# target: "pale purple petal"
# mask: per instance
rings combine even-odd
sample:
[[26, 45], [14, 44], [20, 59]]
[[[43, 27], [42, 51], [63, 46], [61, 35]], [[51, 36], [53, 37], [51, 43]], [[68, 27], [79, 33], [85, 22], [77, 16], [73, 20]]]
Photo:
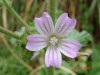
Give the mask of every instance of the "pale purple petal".
[[34, 19], [35, 25], [37, 29], [40, 33], [41, 34], [49, 36], [53, 33], [54, 29], [54, 27], [53, 22], [51, 18], [47, 12], [44, 12], [42, 16], [43, 17], [37, 18]]
[[28, 43], [26, 45], [26, 49], [30, 50], [31, 51], [37, 51], [42, 49], [47, 46], [47, 40], [44, 36], [37, 34], [33, 34], [35, 35], [30, 35], [27, 37]]
[[62, 61], [62, 57], [60, 51], [56, 49], [58, 48], [55, 48], [57, 47], [51, 46], [47, 49], [45, 57], [45, 63], [46, 67], [48, 67], [53, 66], [57, 68], [61, 65]]
[[46, 12], [44, 12], [42, 18], [43, 16], [44, 23], [48, 30], [51, 35], [54, 31], [54, 25], [52, 19], [48, 13]]
[[58, 49], [65, 55], [71, 58], [75, 58], [77, 55], [78, 50], [82, 47], [81, 46], [79, 42], [72, 40], [68, 39], [64, 39], [60, 41], [59, 44], [59, 48]]
[[55, 35], [60, 36], [61, 36], [61, 37], [66, 35], [68, 33], [73, 30], [76, 24], [76, 19], [73, 19], [69, 18], [67, 13], [65, 13], [61, 15], [58, 19], [55, 26], [56, 26], [55, 29]]

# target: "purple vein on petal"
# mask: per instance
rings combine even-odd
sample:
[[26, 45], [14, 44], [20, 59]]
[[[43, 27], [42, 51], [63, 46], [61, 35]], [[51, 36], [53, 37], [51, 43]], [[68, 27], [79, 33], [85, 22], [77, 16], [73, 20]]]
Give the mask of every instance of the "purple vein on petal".
[[[75, 25], [70, 22], [67, 28], [65, 30], [63, 26], [63, 28], [60, 34], [68, 33], [70, 30], [74, 28], [76, 24]], [[65, 26], [67, 24], [63, 25]]]
[[35, 20], [34, 20], [36, 24], [35, 24], [37, 28], [38, 31], [42, 34], [48, 35], [47, 31], [46, 30], [40, 21], [41, 21], [41, 18], [35, 18]]
[[61, 15], [58, 19], [56, 23], [56, 27], [55, 32], [57, 34], [59, 30], [59, 28], [60, 28], [62, 24], [66, 19], [65, 19], [68, 15], [69, 14], [65, 13]]
[[[62, 46], [60, 51], [62, 52], [63, 49], [64, 53], [63, 54], [69, 57], [74, 58], [76, 57], [74, 50], [73, 52], [71, 52], [67, 49], [64, 49]], [[66, 52], [66, 53], [65, 54], [65, 52]], [[73, 57], [73, 55], [74, 55], [74, 56]]]
[[48, 13], [44, 12], [42, 18], [43, 16], [44, 23], [48, 29], [50, 35], [53, 31], [54, 27], [53, 22], [51, 18]]

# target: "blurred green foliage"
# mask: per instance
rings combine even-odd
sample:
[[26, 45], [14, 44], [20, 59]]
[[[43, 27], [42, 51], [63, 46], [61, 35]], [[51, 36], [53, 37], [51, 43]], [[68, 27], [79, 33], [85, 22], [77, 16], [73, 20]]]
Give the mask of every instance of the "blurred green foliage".
[[[92, 52], [89, 57], [83, 56], [81, 56], [77, 58], [74, 60], [72, 59], [69, 61], [68, 62], [69, 58], [63, 58], [62, 66], [63, 66], [72, 70], [78, 74], [79, 75], [100, 75], [100, 70], [99, 72], [100, 66], [100, 60], [99, 56], [100, 50], [100, 16], [100, 1], [98, 0], [57, 0], [57, 8], [55, 14], [56, 12], [56, 18], [58, 18], [60, 14], [61, 14], [64, 12], [68, 12], [70, 17], [78, 18], [77, 19], [77, 24], [76, 29], [71, 32], [71, 33], [67, 35], [67, 38], [74, 39], [80, 42], [83, 46], [83, 47], [81, 50], [81, 51]], [[33, 52], [30, 52], [25, 49], [25, 43], [27, 42], [25, 37], [27, 36], [26, 31], [25, 33], [25, 28], [21, 26], [21, 23], [9, 12], [7, 10], [5, 11], [5, 6], [2, 1], [3, 0], [0, 0], [0, 25], [15, 33], [15, 34], [22, 35], [22, 42], [13, 38], [6, 36], [7, 39], [6, 39], [11, 46], [13, 50], [19, 57], [21, 59], [26, 62], [26, 63], [31, 64], [34, 69], [34, 70], [42, 64], [44, 64], [44, 56], [41, 56], [34, 61], [35, 60], [31, 61], [30, 59], [33, 54]], [[43, 12], [47, 10], [46, 0], [9, 0], [9, 1], [18, 14], [23, 18], [23, 20], [27, 22], [29, 26], [31, 26], [32, 27], [34, 31], [33, 33], [37, 33], [34, 25], [33, 20], [35, 16], [40, 16], [42, 13]], [[0, 75], [29, 75], [30, 71], [22, 64], [12, 56], [4, 42], [0, 36]], [[55, 69], [55, 75], [70, 75], [69, 73], [60, 69]], [[42, 69], [36, 72], [35, 75], [46, 75], [46, 71], [44, 70], [47, 68], [42, 68]], [[6, 14], [7, 21], [2, 20]], [[43, 54], [43, 52], [42, 52], [38, 54]], [[5, 14], [3, 13], [7, 13]]]

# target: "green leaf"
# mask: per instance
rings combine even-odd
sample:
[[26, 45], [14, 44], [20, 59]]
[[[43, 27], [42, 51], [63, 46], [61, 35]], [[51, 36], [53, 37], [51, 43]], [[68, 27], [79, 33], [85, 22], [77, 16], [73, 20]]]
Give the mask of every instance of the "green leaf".
[[67, 35], [67, 38], [75, 40], [80, 42], [82, 46], [84, 46], [90, 41], [92, 41], [92, 37], [91, 36], [88, 32], [84, 31], [80, 32], [76, 30], [73, 30], [72, 32]]

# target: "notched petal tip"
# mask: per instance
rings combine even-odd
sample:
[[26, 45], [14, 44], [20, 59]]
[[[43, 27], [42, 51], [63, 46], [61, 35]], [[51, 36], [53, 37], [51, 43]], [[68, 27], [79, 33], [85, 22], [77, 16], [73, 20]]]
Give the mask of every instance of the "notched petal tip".
[[55, 29], [55, 35], [60, 36], [58, 37], [64, 36], [68, 33], [73, 30], [75, 26], [77, 21], [75, 20], [77, 19], [68, 17], [68, 13], [63, 13], [58, 19], [55, 26], [56, 26]]
[[46, 12], [44, 12], [42, 16], [49, 17], [51, 16]]
[[66, 40], [77, 46], [77, 47], [79, 51], [82, 47], [82, 45], [80, 44], [81, 43], [75, 40], [69, 39]]
[[35, 25], [37, 29], [40, 33], [41, 34], [48, 36], [50, 36], [52, 34], [54, 27], [53, 22], [50, 16], [47, 12], [44, 12], [42, 16], [39, 18], [35, 17], [37, 18], [34, 19]]
[[62, 39], [59, 44], [59, 49], [64, 55], [68, 57], [73, 58], [77, 57], [77, 53], [80, 49], [82, 47], [80, 43], [76, 41], [68, 39]]
[[61, 16], [59, 18], [63, 16], [68, 16], [68, 13], [65, 13], [61, 14]]

